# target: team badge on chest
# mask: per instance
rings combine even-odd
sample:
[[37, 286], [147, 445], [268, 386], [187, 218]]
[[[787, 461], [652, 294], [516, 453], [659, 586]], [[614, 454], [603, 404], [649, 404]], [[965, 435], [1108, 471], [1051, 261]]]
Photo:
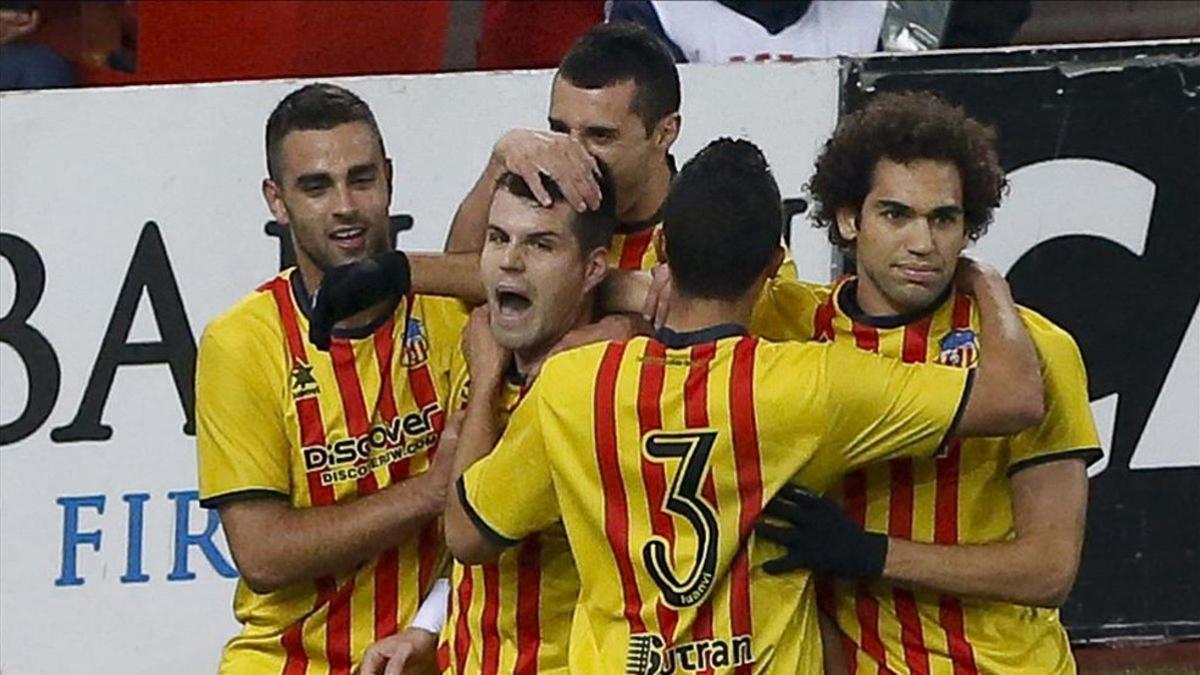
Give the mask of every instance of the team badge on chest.
[[968, 368], [974, 366], [978, 357], [978, 351], [975, 333], [971, 330], [961, 329], [956, 329], [944, 336], [939, 343], [939, 355], [936, 361], [943, 365]]
[[410, 367], [419, 365], [427, 361], [429, 349], [421, 320], [411, 318], [407, 320], [404, 338], [403, 349], [401, 360], [402, 365]]

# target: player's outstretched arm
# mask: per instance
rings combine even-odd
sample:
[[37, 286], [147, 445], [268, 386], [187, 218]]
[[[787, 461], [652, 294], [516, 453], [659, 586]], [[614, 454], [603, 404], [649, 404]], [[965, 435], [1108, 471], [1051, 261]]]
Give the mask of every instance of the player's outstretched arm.
[[558, 184], [568, 202], [579, 212], [600, 207], [601, 191], [595, 177], [599, 173], [596, 162], [581, 144], [566, 134], [529, 129], [513, 129], [497, 140], [484, 170], [455, 213], [444, 249], [447, 253], [478, 252], [483, 248], [487, 224], [487, 217], [493, 195], [501, 177], [510, 172], [522, 176], [541, 205], [550, 206], [552, 201], [542, 184], [538, 173], [549, 175]]
[[352, 502], [322, 507], [298, 509], [281, 500], [267, 498], [232, 502], [219, 507], [221, 519], [240, 574], [252, 590], [261, 593], [273, 591], [294, 583], [313, 580], [325, 575], [343, 572], [397, 544], [415, 538], [424, 526], [440, 515], [446, 502], [447, 486], [454, 460], [452, 444], [446, 452], [438, 451], [429, 471]]
[[1031, 606], [1058, 607], [1064, 603], [1076, 578], [1084, 535], [1088, 483], [1083, 459], [1073, 458], [1028, 467], [1015, 474], [1011, 482], [1015, 538], [1004, 542], [979, 545], [943, 546], [891, 539], [883, 574], [884, 578], [950, 594], [986, 598]]
[[1025, 605], [1057, 607], [1065, 601], [1077, 573], [1084, 532], [1088, 480], [1082, 458], [1068, 458], [1030, 466], [1017, 472], [1011, 481], [1015, 537], [1003, 542], [975, 545], [939, 545], [913, 542], [863, 530], [833, 502], [787, 485], [767, 506], [756, 533], [783, 546], [788, 553], [763, 565], [767, 573], [778, 574], [804, 569], [844, 578], [871, 580], [879, 578], [949, 594], [992, 599]]
[[960, 258], [955, 282], [964, 290], [974, 296], [980, 313], [980, 359], [963, 413], [954, 433], [960, 436], [995, 436], [1012, 434], [1040, 422], [1045, 412], [1044, 391], [1039, 358], [1033, 342], [1019, 315], [1006, 279], [995, 269], [968, 258]]

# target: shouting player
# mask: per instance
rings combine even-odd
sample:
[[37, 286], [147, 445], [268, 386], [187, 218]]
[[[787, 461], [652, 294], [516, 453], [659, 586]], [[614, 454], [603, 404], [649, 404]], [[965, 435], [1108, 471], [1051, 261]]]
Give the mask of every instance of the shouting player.
[[[552, 198], [552, 207], [542, 207], [521, 177], [506, 173], [493, 197], [487, 235], [479, 264], [488, 304], [474, 313], [465, 338], [466, 359], [457, 363], [451, 397], [453, 411], [465, 408], [469, 397], [487, 403], [491, 423], [502, 429], [552, 348], [569, 332], [595, 320], [597, 286], [607, 273], [607, 247], [617, 222], [612, 211], [614, 199], [607, 180], [600, 178], [604, 196], [600, 208], [577, 213], [566, 201], [558, 185], [547, 177], [539, 184]], [[443, 634], [443, 656], [447, 673], [565, 673], [570, 622], [578, 598], [579, 582], [561, 525], [535, 535], [507, 550], [497, 561], [479, 566], [454, 564], [451, 609]], [[398, 672], [404, 661], [427, 646], [412, 642], [414, 637], [401, 635], [373, 646], [363, 660], [364, 675]]]
[[[866, 576], [882, 580], [845, 579], [822, 597], [823, 609], [836, 617], [853, 671], [1058, 674], [1075, 672], [1074, 660], [1057, 612], [1073, 584], [1082, 546], [1087, 498], [1085, 462], [1100, 457], [1098, 438], [1088, 403], [1086, 375], [1078, 349], [1068, 334], [1037, 313], [1021, 307], [1020, 316], [1041, 355], [1047, 410], [1042, 424], [1010, 437], [952, 441], [940, 456], [897, 459], [850, 473], [835, 489], [850, 519], [802, 494], [768, 511], [793, 521], [794, 528], [763, 530], [795, 549], [787, 567], [800, 565], [831, 573], [845, 573], [829, 553], [885, 542], [886, 562]], [[985, 231], [1006, 182], [996, 154], [994, 132], [929, 93], [882, 94], [842, 122], [821, 155], [811, 185], [819, 225], [828, 228], [830, 241], [853, 254], [858, 274], [824, 289], [777, 282], [769, 289], [775, 302], [761, 304], [758, 329], [774, 339], [814, 338], [849, 345], [911, 363], [935, 362], [966, 369], [979, 362], [980, 318], [977, 304], [951, 285], [961, 251]]]
[[765, 502], [790, 480], [820, 492], [843, 472], [885, 458], [939, 453], [950, 433], [967, 436], [1016, 432], [1040, 420], [1042, 391], [1036, 353], [1017, 316], [1003, 278], [990, 270], [963, 276], [981, 307], [983, 357], [975, 372], [935, 365], [909, 365], [843, 346], [758, 341], [744, 332], [756, 300], [780, 261], [781, 208], [779, 191], [760, 152], [751, 143], [722, 139], [702, 150], [677, 176], [664, 210], [664, 244], [675, 287], [665, 326], [655, 337], [602, 342], [550, 358], [497, 444], [487, 401], [470, 400], [456, 453], [457, 491], [448, 504], [445, 523], [447, 543], [457, 559], [476, 564], [496, 559], [509, 546], [562, 521], [582, 584], [572, 629], [568, 667], [572, 673], [647, 673], [687, 671], [810, 673], [822, 667], [815, 604], [808, 574], [763, 575], [763, 557], [779, 550], [749, 536]]
[[197, 371], [197, 435], [201, 504], [218, 510], [241, 575], [233, 604], [242, 629], [224, 648], [221, 673], [306, 672], [350, 673], [368, 644], [406, 625], [434, 580], [444, 551], [435, 525], [444, 503], [450, 458], [433, 461], [450, 382], [450, 362], [467, 317], [454, 301], [404, 295], [411, 277], [404, 255], [389, 257], [396, 300], [361, 304], [337, 326], [311, 313], [311, 298], [333, 267], [388, 251], [392, 171], [375, 118], [364, 101], [341, 87], [317, 83], [292, 92], [272, 111], [266, 129], [267, 175], [262, 194], [276, 220], [288, 226], [298, 262], [209, 323], [200, 343]]

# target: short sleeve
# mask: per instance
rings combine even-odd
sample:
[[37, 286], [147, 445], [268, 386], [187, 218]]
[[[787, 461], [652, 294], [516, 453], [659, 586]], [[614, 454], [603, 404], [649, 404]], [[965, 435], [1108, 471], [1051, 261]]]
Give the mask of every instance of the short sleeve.
[[749, 328], [752, 335], [775, 341], [793, 340], [804, 341], [813, 339], [816, 312], [828, 291], [823, 287], [796, 280], [781, 274], [768, 281], [754, 307]]
[[202, 337], [199, 348], [196, 375], [196, 410], [198, 467], [201, 504], [211, 508], [237, 499], [261, 497], [288, 497], [290, 493], [290, 444], [280, 408], [282, 385], [272, 374], [270, 355], [255, 340], [255, 336], [229, 330], [220, 331], [209, 328]]
[[821, 372], [827, 397], [828, 430], [825, 442], [844, 454], [850, 468], [902, 456], [930, 456], [939, 451], [956, 424], [966, 402], [973, 374], [972, 370], [931, 364], [908, 364], [846, 345], [833, 344], [824, 346], [825, 358]]
[[1046, 411], [1041, 423], [1017, 434], [1011, 438], [1008, 471], [1009, 475], [1029, 466], [1059, 459], [1079, 458], [1090, 464], [1102, 456], [1098, 435], [1089, 402], [1086, 371], [1076, 343], [1066, 332], [1053, 326], [1040, 328], [1035, 320], [1030, 322], [1030, 328], [1041, 359], [1045, 393]]
[[560, 512], [555, 493], [540, 418], [542, 379], [538, 380], [512, 415], [502, 437], [493, 451], [468, 469], [460, 479], [458, 489], [465, 508], [481, 531], [500, 543], [511, 544], [558, 521]]

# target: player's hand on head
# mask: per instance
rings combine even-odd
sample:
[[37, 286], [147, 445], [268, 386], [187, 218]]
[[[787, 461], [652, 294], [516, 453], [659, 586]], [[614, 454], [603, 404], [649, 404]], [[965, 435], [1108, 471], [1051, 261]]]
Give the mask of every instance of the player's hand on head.
[[328, 350], [333, 329], [336, 324], [385, 300], [397, 300], [410, 291], [411, 279], [407, 257], [401, 252], [393, 251], [332, 268], [324, 272], [322, 281], [314, 296], [309, 329], [310, 341], [321, 350]]
[[660, 263], [651, 269], [652, 281], [642, 308], [642, 317], [657, 330], [665, 324], [670, 303], [673, 292], [673, 285], [671, 276], [668, 266]]
[[553, 202], [541, 182], [540, 173], [551, 177], [559, 187], [568, 203], [579, 212], [599, 208], [602, 198], [598, 179], [599, 169], [597, 162], [580, 142], [563, 133], [529, 129], [512, 129], [499, 139], [493, 147], [493, 158], [504, 170], [521, 176], [542, 206], [550, 206]]
[[886, 558], [888, 541], [886, 536], [865, 531], [848, 517], [841, 507], [831, 500], [813, 494], [795, 485], [786, 484], [764, 508], [764, 514], [754, 528], [757, 535], [778, 544], [786, 549], [785, 555], [764, 563], [764, 570], [771, 574], [779, 574], [801, 569], [847, 578], [862, 579], [877, 579], [882, 572]]
[[499, 381], [508, 367], [512, 357], [511, 352], [501, 346], [496, 340], [490, 326], [490, 313], [488, 307], [484, 305], [476, 308], [471, 313], [463, 338], [463, 346], [468, 365], [468, 372], [472, 383], [477, 386]]
[[954, 282], [960, 291], [973, 295], [978, 295], [982, 286], [988, 283], [1007, 283], [1001, 273], [995, 268], [967, 255], [962, 255], [957, 259]]
[[436, 673], [436, 660], [437, 636], [419, 628], [409, 628], [401, 632], [378, 641], [371, 645], [366, 652], [358, 671], [362, 675], [401, 675], [418, 674], [423, 675]]

